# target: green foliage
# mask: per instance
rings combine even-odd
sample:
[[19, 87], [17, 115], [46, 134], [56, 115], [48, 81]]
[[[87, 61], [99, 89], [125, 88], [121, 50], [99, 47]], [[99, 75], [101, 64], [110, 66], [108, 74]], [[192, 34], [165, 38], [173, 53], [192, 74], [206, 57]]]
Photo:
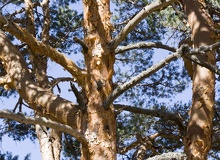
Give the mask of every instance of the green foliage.
[[0, 151], [0, 160], [18, 160], [19, 156], [18, 155], [14, 156], [13, 156], [11, 152], [7, 152], [2, 154]]
[[[125, 103], [131, 106], [146, 109], [153, 109], [166, 111], [175, 114], [180, 114], [184, 118], [183, 124], [186, 124], [188, 117], [187, 111], [190, 105], [179, 102], [173, 104], [172, 101], [176, 95], [183, 92], [189, 85], [190, 80], [181, 60], [178, 60], [171, 63], [155, 74], [146, 79], [125, 93], [116, 100], [116, 103]], [[129, 34], [126, 39], [121, 45], [125, 45], [143, 41], [147, 42], [150, 41], [161, 41], [164, 43], [172, 44], [176, 46], [181, 39], [185, 38], [178, 35], [184, 34], [187, 38], [188, 29], [178, 16], [171, 6], [160, 12], [156, 12], [145, 18], [142, 22], [138, 24], [134, 31]], [[149, 115], [143, 115], [123, 112], [117, 116], [117, 145], [122, 148], [131, 144], [137, 140], [135, 136], [137, 134], [147, 137], [157, 133], [163, 133], [169, 135], [179, 136], [179, 131], [177, 125], [172, 121], [165, 121], [161, 118], [157, 118]], [[137, 49], [125, 52], [116, 56], [115, 72], [117, 73], [114, 80], [116, 84], [122, 84], [150, 67], [155, 63], [154, 50], [148, 49]], [[113, 21], [116, 27], [116, 34], [120, 31], [122, 27], [126, 25], [126, 21], [134, 17], [138, 11], [139, 11], [149, 2], [139, 1], [114, 1], [116, 6], [115, 13], [113, 16]], [[153, 142], [153, 146], [155, 150], [148, 149], [146, 152], [147, 153], [145, 158], [155, 155], [155, 151], [157, 154], [184, 148], [181, 139], [165, 138], [162, 136], [157, 138]], [[125, 159], [132, 159], [139, 145], [121, 156]], [[161, 51], [158, 51], [158, 57], [164, 57], [168, 54]], [[160, 103], [161, 101], [165, 101], [165, 103]]]
[[4, 121], [4, 125], [1, 126], [0, 134], [2, 139], [2, 136], [6, 134], [10, 137], [14, 139], [13, 140], [17, 141], [21, 141], [27, 138], [28, 138], [32, 141], [34, 141], [36, 138], [35, 128], [34, 125], [24, 124], [19, 123], [13, 120], [11, 120], [5, 119]]
[[[7, 151], [8, 152], [2, 153], [0, 151], [0, 160], [19, 160], [19, 156], [17, 155], [13, 156], [12, 153]], [[31, 156], [32, 155], [28, 154], [24, 157], [24, 160], [31, 160]]]
[[[176, 95], [181, 93], [187, 89], [191, 82], [181, 60], [176, 60], [171, 63], [155, 74], [147, 78], [118, 98], [114, 103], [124, 103], [134, 107], [138, 107], [144, 109], [148, 109], [164, 111], [178, 115], [183, 119], [183, 124], [186, 125], [189, 117], [187, 112], [191, 104], [190, 102], [185, 102], [173, 101], [176, 97]], [[179, 136], [179, 139], [163, 137], [163, 136], [158, 137], [151, 143], [155, 149], [147, 149], [145, 159], [151, 156], [169, 151], [179, 150], [183, 149], [182, 135], [179, 130], [177, 124], [172, 121], [167, 121], [162, 118], [141, 114], [136, 114], [128, 112], [121, 112], [117, 117], [117, 144], [119, 148], [127, 146], [137, 140], [137, 134], [144, 137], [148, 137], [156, 133], [161, 133], [169, 135]], [[148, 16], [135, 27], [135, 28], [120, 45], [134, 44], [137, 42], [156, 42], [160, 42], [174, 46], [178, 46], [179, 42], [190, 34], [190, 30], [186, 25], [184, 20], [183, 7], [178, 3], [158, 12], [156, 12]], [[76, 37], [82, 39], [84, 38], [82, 25], [83, 19], [82, 12], [76, 9], [79, 7], [78, 0], [54, 0], [50, 7], [51, 24], [50, 27], [50, 45], [62, 52], [68, 54], [77, 54], [81, 53], [81, 46], [75, 43], [72, 38]], [[159, 51], [151, 49], [136, 49], [124, 52], [116, 55], [114, 82], [116, 86], [128, 81], [157, 62], [156, 57], [162, 58], [169, 53], [163, 51]], [[130, 0], [112, 0], [113, 8], [112, 22], [114, 25], [115, 29], [112, 35], [113, 37], [118, 34], [121, 30], [143, 7], [152, 2], [151, 0], [134, 1]], [[21, 124], [11, 120], [4, 120], [3, 126], [1, 124], [0, 137], [7, 135], [18, 142], [28, 138], [34, 141], [36, 137], [35, 131], [33, 125]], [[78, 141], [69, 135], [63, 134], [63, 156], [67, 159], [79, 159], [80, 153], [80, 145]], [[23, 6], [23, 1], [15, 0], [2, 0], [0, 3], [0, 9], [3, 14], [7, 16]], [[41, 40], [41, 32], [43, 25], [43, 19], [42, 10], [36, 7], [34, 10], [36, 19], [35, 19], [37, 35], [37, 39]], [[219, 92], [219, 86], [216, 90], [216, 114], [213, 123], [215, 128], [219, 130]], [[7, 152], [0, 155], [0, 160], [17, 160], [18, 156], [13, 157], [11, 153]], [[139, 146], [137, 146], [128, 152], [120, 155], [126, 159], [131, 159], [135, 153]], [[0, 87], [0, 96], [9, 98], [14, 95], [15, 91], [7, 91]], [[219, 150], [219, 144], [213, 144], [213, 149], [210, 154], [213, 158]], [[213, 6], [220, 6], [220, 2], [215, 0], [207, 0]], [[27, 63], [29, 57], [25, 47], [19, 48], [26, 57]], [[14, 16], [14, 19], [26, 17], [23, 11], [22, 13]], [[13, 36], [9, 35], [12, 41], [19, 45], [21, 45]], [[31, 159], [29, 153], [25, 158], [25, 160]], [[83, 62], [78, 61], [79, 66], [83, 66]], [[0, 66], [0, 72], [4, 71]], [[25, 27], [25, 23], [20, 25]]]
[[81, 152], [80, 151], [80, 144], [76, 139], [71, 136], [67, 134], [64, 134], [63, 139], [63, 143], [62, 141], [63, 147], [63, 156], [66, 158], [74, 159], [75, 160], [80, 159]]
[[71, 4], [70, 2], [63, 4], [62, 5], [60, 1], [57, 2], [59, 3], [52, 3], [52, 6], [50, 7], [51, 13], [51, 39], [50, 37], [51, 46], [58, 48], [62, 51], [69, 54], [74, 53], [72, 52], [76, 53], [80, 51], [78, 47], [78, 46], [73, 43], [73, 38], [76, 37], [82, 39], [83, 37], [82, 32], [82, 14], [78, 14], [78, 12], [77, 11], [73, 9], [75, 4]]
[[[183, 149], [182, 135], [179, 133], [179, 129], [174, 121], [165, 121], [164, 119], [155, 117], [148, 115], [143, 115], [123, 112], [117, 116], [117, 144], [119, 148], [125, 147], [131, 144], [137, 140], [136, 135], [140, 135], [144, 137], [150, 137], [150, 136], [158, 133], [162, 134], [167, 135], [167, 137], [159, 136], [155, 139], [151, 141], [151, 146], [148, 145], [149, 148], [146, 150], [146, 154], [145, 159], [146, 159], [157, 154], [161, 154], [167, 152], [179, 150]], [[190, 104], [186, 104], [181, 102], [179, 102], [170, 107], [165, 103], [154, 103], [154, 106], [150, 109], [154, 110], [163, 111], [175, 114], [179, 114], [184, 117], [183, 124], [186, 124], [188, 117], [187, 111]], [[120, 156], [124, 157], [126, 159], [131, 159], [135, 154], [135, 150], [138, 150], [139, 144], [132, 150]]]

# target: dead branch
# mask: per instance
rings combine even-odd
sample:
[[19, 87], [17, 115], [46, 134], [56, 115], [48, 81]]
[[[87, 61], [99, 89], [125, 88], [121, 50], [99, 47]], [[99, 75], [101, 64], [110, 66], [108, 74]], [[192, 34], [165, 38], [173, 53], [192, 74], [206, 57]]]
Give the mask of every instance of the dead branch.
[[136, 148], [137, 147], [138, 147], [137, 152], [141, 152], [139, 151], [142, 150], [141, 153], [142, 151], [144, 152], [148, 149], [152, 149], [154, 152], [154, 148], [153, 143], [157, 137], [171, 138], [174, 139], [180, 139], [180, 137], [172, 134], [161, 133], [159, 132], [157, 133], [156, 133], [152, 135], [148, 136], [144, 136], [138, 133], [136, 135], [136, 140], [128, 145], [128, 146], [123, 147], [119, 147], [117, 152], [120, 154], [124, 154], [132, 149]]
[[71, 89], [75, 95], [78, 103], [80, 107], [81, 107], [84, 112], [86, 108], [86, 103], [85, 105], [83, 97], [82, 95], [78, 90], [73, 83], [70, 82]]
[[84, 42], [80, 39], [79, 39], [76, 37], [74, 37], [74, 41], [82, 46], [83, 52], [83, 53], [87, 53], [88, 49], [88, 48]]
[[170, 62], [180, 57], [181, 57], [182, 53], [180, 50], [176, 52], [170, 55], [169, 55], [164, 59], [158, 63], [154, 65], [145, 71], [144, 71], [138, 75], [134, 77], [129, 81], [116, 87], [106, 100], [103, 105], [103, 108], [104, 106], [107, 110], [109, 108], [110, 104], [112, 104], [115, 99], [129, 89], [134, 86], [141, 81], [150, 76], [156, 72], [160, 69], [162, 68]]
[[[61, 77], [57, 78], [53, 79], [55, 78], [53, 78], [50, 83], [51, 88], [49, 89], [53, 89], [58, 83], [63, 82], [75, 82], [76, 80], [76, 79], [69, 77]], [[48, 77], [51, 78], [53, 77]]]

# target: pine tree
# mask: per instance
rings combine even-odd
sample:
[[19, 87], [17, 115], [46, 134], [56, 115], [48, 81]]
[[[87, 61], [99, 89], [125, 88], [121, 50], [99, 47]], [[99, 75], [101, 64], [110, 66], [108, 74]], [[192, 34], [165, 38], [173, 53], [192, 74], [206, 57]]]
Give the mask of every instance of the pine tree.
[[[215, 1], [193, 1], [186, 0], [178, 1], [174, 0], [140, 1], [100, 1], [86, 0], [82, 2], [83, 10], [76, 9], [79, 5], [78, 1], [48, 0], [36, 1], [26, 0], [22, 2], [16, 0], [12, 1], [2, 0], [0, 4], [0, 60], [1, 64], [0, 95], [6, 97], [18, 96], [18, 101], [13, 110], [0, 110], [0, 117], [5, 119], [1, 131], [1, 136], [8, 135], [14, 139], [19, 141], [27, 138], [39, 140], [42, 159], [60, 159], [62, 148], [64, 157], [75, 159], [114, 159], [118, 157], [124, 159], [145, 159], [158, 155], [156, 159], [162, 157], [196, 159], [205, 159], [209, 156], [216, 158], [219, 150], [218, 135], [218, 91], [215, 75], [220, 75], [217, 65], [220, 44], [219, 37], [220, 3]], [[71, 77], [51, 77], [48, 68], [51, 63], [59, 64]], [[176, 95], [184, 92], [192, 82], [192, 101], [187, 102], [175, 101]], [[69, 94], [74, 93], [74, 97], [69, 101], [66, 95], [60, 95], [65, 89], [59, 85], [64, 81], [69, 88]], [[172, 153], [184, 149], [183, 153]], [[161, 59], [158, 63], [156, 58]], [[184, 94], [181, 99], [184, 101]], [[29, 108], [30, 112], [24, 109]]]

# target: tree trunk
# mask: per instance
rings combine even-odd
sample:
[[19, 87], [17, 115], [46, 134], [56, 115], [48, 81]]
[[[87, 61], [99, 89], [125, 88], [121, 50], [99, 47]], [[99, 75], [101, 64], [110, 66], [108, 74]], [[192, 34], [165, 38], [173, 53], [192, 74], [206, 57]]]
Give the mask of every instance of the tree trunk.
[[[192, 106], [190, 110], [190, 119], [188, 124], [187, 133], [185, 139], [185, 151], [189, 160], [202, 160], [207, 159], [207, 155], [210, 149], [211, 145], [212, 123], [214, 102], [215, 84], [215, 77], [214, 73], [207, 69], [194, 63], [193, 88], [193, 93]], [[211, 30], [213, 23], [205, 6], [205, 1], [201, 0], [193, 0], [195, 1], [188, 0], [184, 0], [184, 6], [186, 13], [188, 17], [188, 22], [191, 28], [192, 32], [192, 39], [194, 48], [198, 48], [200, 46], [205, 45], [209, 45], [214, 43], [213, 31]], [[215, 55], [213, 50], [203, 55], [198, 56], [199, 60], [205, 62], [215, 65]]]
[[88, 142], [89, 147], [89, 151], [82, 150], [82, 155], [81, 159], [102, 160], [110, 160], [116, 159], [116, 124], [114, 110], [112, 105], [107, 109], [103, 107], [103, 103], [112, 90], [112, 79], [114, 59], [114, 54], [110, 52], [109, 44], [111, 40], [111, 36], [110, 11], [109, 0], [101, 1], [92, 1], [84, 1], [84, 18], [85, 40], [88, 50], [84, 55], [88, 74], [86, 85], [84, 87], [87, 99], [87, 104], [86, 102], [87, 109], [82, 124], [82, 129]]
[[[36, 133], [39, 141], [40, 149], [42, 160], [58, 160], [60, 159], [61, 147], [61, 133], [53, 129], [47, 129], [47, 127], [36, 125]], [[29, 48], [28, 47], [28, 51], [30, 54], [30, 58], [32, 66], [33, 73], [32, 73], [36, 81], [37, 85], [45, 89], [46, 89], [50, 88], [49, 83], [47, 76], [47, 58], [44, 56], [40, 55]], [[41, 4], [43, 9], [43, 13], [45, 17], [44, 20], [44, 25], [42, 31], [42, 41], [43, 43], [48, 45], [49, 43], [49, 26], [50, 22], [49, 7], [49, 1], [47, 0], [43, 0]], [[34, 19], [33, 4], [31, 0], [25, 0], [26, 21], [27, 29], [29, 33], [36, 37], [35, 24]], [[37, 118], [38, 114], [36, 111], [35, 115]]]
[[60, 160], [61, 146], [61, 133], [56, 131], [52, 129], [48, 130], [47, 127], [42, 126], [38, 125], [36, 125], [36, 133], [39, 141], [40, 147], [40, 149], [42, 160]]

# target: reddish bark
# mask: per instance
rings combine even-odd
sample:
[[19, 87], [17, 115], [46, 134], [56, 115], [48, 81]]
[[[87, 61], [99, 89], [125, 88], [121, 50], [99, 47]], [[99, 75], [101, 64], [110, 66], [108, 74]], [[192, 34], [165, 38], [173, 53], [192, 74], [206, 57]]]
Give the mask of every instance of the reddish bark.
[[88, 52], [84, 54], [88, 75], [87, 81], [84, 87], [87, 99], [87, 110], [84, 116], [82, 127], [82, 131], [85, 132], [85, 137], [87, 138], [89, 146], [89, 151], [82, 150], [82, 155], [81, 159], [88, 159], [88, 157], [95, 160], [98, 159], [107, 160], [112, 159], [116, 159], [116, 126], [114, 110], [112, 105], [107, 110], [103, 107], [103, 103], [107, 97], [112, 91], [112, 79], [114, 58], [114, 54], [110, 52], [109, 43], [111, 39], [110, 9], [108, 0], [104, 1], [84, 1], [84, 20], [85, 38], [85, 42], [88, 48]]
[[[193, 87], [193, 95], [192, 106], [190, 112], [190, 120], [188, 125], [187, 132], [185, 140], [185, 151], [187, 154], [189, 160], [202, 160], [207, 159], [207, 155], [211, 145], [212, 122], [213, 114], [214, 98], [215, 76], [213, 72], [201, 66], [194, 64]], [[192, 31], [192, 35], [191, 35], [194, 48], [198, 48], [199, 46], [213, 44], [214, 40], [213, 33], [211, 29], [213, 24], [207, 10], [205, 10], [205, 1], [201, 0], [197, 0], [193, 1], [189, 0], [185, 0], [184, 3], [185, 10], [188, 17], [188, 22], [190, 26]], [[203, 55], [197, 57], [202, 61], [207, 62], [213, 65], [215, 64], [215, 59], [214, 50]]]

